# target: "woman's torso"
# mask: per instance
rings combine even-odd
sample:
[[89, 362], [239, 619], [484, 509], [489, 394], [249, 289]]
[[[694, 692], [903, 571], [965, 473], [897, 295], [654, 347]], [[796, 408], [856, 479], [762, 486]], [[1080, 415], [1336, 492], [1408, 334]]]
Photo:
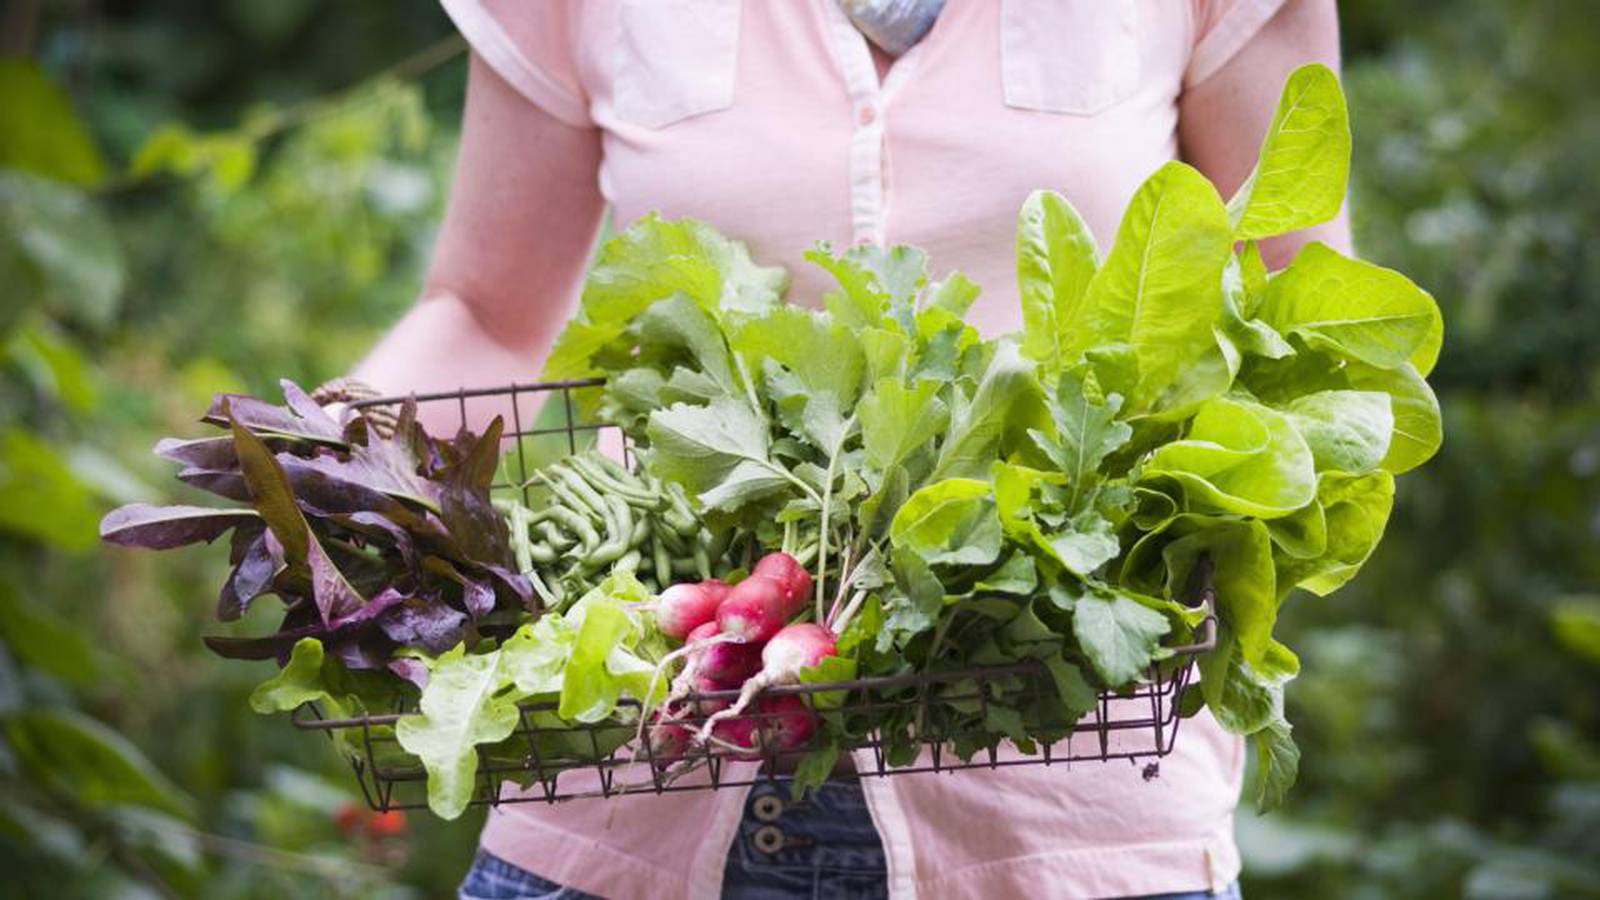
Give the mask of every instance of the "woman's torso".
[[[868, 45], [831, 0], [595, 0], [539, 3], [444, 1], [479, 53], [541, 106], [574, 126], [599, 128], [605, 154], [597, 177], [620, 226], [650, 211], [702, 219], [749, 245], [756, 261], [790, 269], [792, 301], [819, 306], [828, 278], [801, 257], [815, 242], [913, 244], [928, 251], [934, 276], [960, 269], [984, 289], [970, 316], [988, 336], [1021, 326], [1014, 267], [1015, 214], [1030, 191], [1045, 187], [1066, 195], [1106, 247], [1136, 186], [1177, 151], [1178, 96], [1197, 77], [1195, 47], [1214, 16], [1202, 0], [950, 0], [930, 33], [879, 80]], [[887, 848], [896, 894], [959, 896], [1050, 884], [1058, 895], [1142, 894], [1221, 886], [1238, 874], [1231, 815], [1242, 770], [1242, 746], [1204, 713], [1189, 722], [1154, 779], [1126, 762], [868, 780], [868, 799]], [[491, 816], [484, 848], [555, 881], [611, 895], [701, 895], [715, 888], [741, 806], [737, 791], [506, 807]], [[1262, 20], [1282, 0], [1238, 0]]]

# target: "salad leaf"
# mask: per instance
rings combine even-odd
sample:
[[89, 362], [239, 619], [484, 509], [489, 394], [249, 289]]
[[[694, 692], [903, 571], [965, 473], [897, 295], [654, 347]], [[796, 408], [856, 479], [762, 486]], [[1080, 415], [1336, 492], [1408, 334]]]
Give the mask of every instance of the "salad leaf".
[[1001, 530], [990, 485], [982, 480], [953, 478], [933, 483], [912, 494], [898, 511], [890, 526], [890, 537], [895, 547], [912, 551], [929, 563], [957, 565], [985, 565], [996, 561], [1001, 547]]
[[[1220, 354], [1212, 329], [1222, 305], [1221, 276], [1232, 238], [1224, 206], [1209, 180], [1186, 164], [1168, 163], [1138, 189], [1120, 225], [1115, 243], [1088, 286], [1083, 320], [1071, 322], [1073, 356], [1098, 344], [1126, 343], [1136, 375], [1127, 392], [1132, 411], [1149, 411], [1208, 354]], [[1224, 379], [1203, 390], [1218, 392], [1227, 386]]]
[[1262, 321], [1284, 334], [1299, 336], [1314, 348], [1388, 370], [1409, 362], [1422, 376], [1429, 373], [1437, 359], [1442, 341], [1442, 318], [1432, 297], [1400, 273], [1360, 260], [1346, 258], [1325, 245], [1313, 242], [1303, 249], [1290, 267], [1269, 282], [1260, 314]]
[[1171, 627], [1164, 616], [1121, 593], [1105, 595], [1091, 593], [1079, 598], [1073, 610], [1073, 627], [1076, 638], [1095, 670], [1107, 685], [1127, 684], [1139, 676], [1159, 652], [1159, 641]]
[[1203, 405], [1195, 415], [1186, 438], [1157, 447], [1143, 469], [1144, 477], [1167, 476], [1182, 486], [1188, 506], [1191, 510], [1241, 514], [1265, 519], [1286, 516], [1313, 500], [1316, 488], [1314, 460], [1311, 449], [1286, 415], [1246, 399], [1216, 398]]
[[1351, 138], [1345, 101], [1336, 76], [1327, 66], [1313, 64], [1300, 67], [1289, 78], [1265, 137], [1255, 168], [1227, 205], [1228, 216], [1237, 239], [1264, 238], [1306, 228], [1334, 218], [1344, 201], [1351, 153]]
[[1071, 343], [1070, 329], [1084, 322], [1083, 302], [1089, 283], [1099, 265], [1097, 246], [1087, 224], [1064, 197], [1051, 191], [1036, 191], [1028, 196], [1017, 219], [1017, 277], [1025, 325], [1022, 352], [1042, 365], [1047, 372], [1060, 369], [1070, 361], [1064, 357], [1063, 346]]

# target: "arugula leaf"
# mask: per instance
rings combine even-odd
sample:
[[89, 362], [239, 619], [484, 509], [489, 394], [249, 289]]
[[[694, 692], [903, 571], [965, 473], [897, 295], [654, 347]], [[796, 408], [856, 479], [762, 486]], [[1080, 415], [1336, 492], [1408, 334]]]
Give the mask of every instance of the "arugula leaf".
[[1102, 399], [1093, 398], [1083, 376], [1074, 372], [1063, 372], [1050, 408], [1054, 424], [1055, 440], [1044, 439], [1038, 432], [1031, 432], [1035, 442], [1064, 475], [1070, 492], [1066, 507], [1069, 512], [1076, 513], [1093, 497], [1092, 489], [1099, 481], [1098, 469], [1107, 456], [1127, 444], [1132, 435], [1132, 428], [1126, 423], [1115, 420], [1122, 406], [1122, 398], [1114, 394]]
[[782, 487], [791, 478], [779, 464], [769, 460], [770, 436], [768, 424], [741, 399], [724, 397], [704, 406], [679, 403], [651, 414], [647, 431], [651, 443], [650, 464], [657, 476], [675, 481], [701, 496], [708, 506], [731, 508]]
[[1324, 65], [1312, 64], [1295, 69], [1287, 82], [1261, 148], [1256, 166], [1226, 207], [1237, 239], [1263, 238], [1298, 230], [1329, 220], [1336, 215], [1345, 197], [1351, 151], [1351, 138], [1345, 101], [1336, 75]]
[[1266, 813], [1281, 805], [1298, 777], [1300, 752], [1292, 737], [1292, 727], [1280, 713], [1268, 726], [1250, 736], [1249, 743], [1255, 756], [1256, 766], [1251, 789], [1258, 813]]
[[759, 266], [752, 262], [744, 245], [723, 236], [710, 227], [691, 218], [667, 222], [651, 212], [603, 244], [585, 283], [578, 320], [558, 338], [542, 374], [545, 381], [587, 377], [603, 372], [598, 364], [606, 349], [622, 338], [627, 327], [653, 303], [681, 292], [714, 316], [727, 310], [754, 314], [776, 305], [787, 287], [787, 274], [780, 268]]
[[916, 296], [926, 283], [926, 254], [919, 249], [905, 246], [885, 247], [869, 244], [852, 247], [840, 256], [835, 256], [828, 242], [819, 242], [815, 248], [805, 254], [805, 258], [829, 271], [839, 283], [842, 289], [823, 296], [825, 307], [839, 323], [852, 329], [881, 326], [886, 318], [897, 323], [903, 334], [910, 335], [916, 332], [914, 317]]
[[998, 347], [971, 400], [954, 412], [931, 479], [936, 480], [953, 477], [982, 478], [1006, 446], [1014, 446], [1029, 428], [1049, 427], [1045, 399], [1032, 365], [1023, 358], [1013, 344], [1003, 343]]
[[938, 396], [940, 386], [936, 382], [922, 381], [909, 388], [896, 378], [884, 378], [877, 381], [862, 399], [855, 412], [860, 424], [867, 461], [876, 468], [887, 469], [901, 462], [916, 451], [932, 443], [946, 428], [949, 417], [948, 408]]
[[1082, 304], [1088, 285], [1098, 267], [1098, 252], [1092, 233], [1072, 205], [1058, 193], [1037, 190], [1028, 196], [1019, 214], [1016, 239], [1017, 277], [1025, 327], [1021, 347], [1023, 354], [1039, 362], [1047, 372], [1057, 370], [1072, 362], [1063, 355], [1063, 344], [1071, 344], [1071, 329], [1081, 326], [1085, 317]]

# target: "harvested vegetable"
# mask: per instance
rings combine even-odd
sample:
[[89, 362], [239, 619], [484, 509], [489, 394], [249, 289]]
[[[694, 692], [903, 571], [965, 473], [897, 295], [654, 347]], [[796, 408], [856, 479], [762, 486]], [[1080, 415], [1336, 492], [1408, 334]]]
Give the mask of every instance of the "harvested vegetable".
[[[912, 247], [815, 248], [807, 257], [838, 280], [817, 309], [784, 303], [786, 275], [700, 222], [643, 217], [600, 249], [579, 313], [555, 346], [546, 378], [605, 377], [582, 401], [631, 439], [633, 468], [588, 451], [538, 470], [519, 500], [487, 499], [499, 430], [442, 443], [421, 433], [408, 406], [394, 441], [335, 424], [287, 384], [287, 407], [222, 397], [208, 418], [232, 437], [161, 445], [186, 480], [247, 505], [230, 510], [124, 508], [105, 520], [107, 540], [159, 548], [235, 534], [221, 618], [270, 591], [289, 602], [283, 629], [271, 637], [214, 641], [219, 652], [277, 657], [286, 666], [254, 699], [264, 712], [315, 701], [341, 713], [417, 698], [392, 732], [402, 751], [426, 767], [431, 808], [455, 816], [472, 799], [479, 759], [525, 760], [514, 731], [528, 701], [552, 702], [541, 723], [608, 723], [603, 744], [574, 749], [546, 736], [545, 759], [609, 752], [630, 739], [675, 775], [713, 746], [747, 757], [801, 752], [800, 788], [825, 778], [839, 749], [862, 745], [864, 722], [828, 712], [827, 695], [763, 694], [770, 688], [1036, 660], [1049, 674], [1053, 697], [997, 680], [979, 705], [930, 698], [924, 710], [895, 707], [874, 724], [891, 765], [914, 760], [929, 721], [945, 722], [963, 758], [1007, 740], [1028, 753], [1066, 733], [1104, 691], [1136, 685], [1192, 638], [1209, 611], [1189, 605], [1199, 580], [1214, 584], [1220, 637], [1179, 706], [1251, 738], [1260, 807], [1280, 803], [1299, 766], [1282, 696], [1300, 661], [1274, 634], [1280, 608], [1297, 587], [1324, 596], [1353, 578], [1382, 537], [1398, 475], [1428, 460], [1441, 443], [1439, 408], [1425, 379], [1439, 355], [1443, 322], [1431, 296], [1400, 274], [1312, 243], [1283, 272], [1268, 272], [1255, 242], [1328, 220], [1344, 196], [1350, 144], [1343, 98], [1332, 72], [1312, 65], [1292, 75], [1250, 180], [1226, 203], [1198, 171], [1173, 161], [1141, 186], [1104, 254], [1066, 198], [1041, 190], [1018, 215], [1017, 270], [1025, 327], [1021, 334], [986, 340], [962, 318], [980, 290], [957, 272], [931, 282], [924, 253]], [[690, 694], [738, 689], [731, 703]]]

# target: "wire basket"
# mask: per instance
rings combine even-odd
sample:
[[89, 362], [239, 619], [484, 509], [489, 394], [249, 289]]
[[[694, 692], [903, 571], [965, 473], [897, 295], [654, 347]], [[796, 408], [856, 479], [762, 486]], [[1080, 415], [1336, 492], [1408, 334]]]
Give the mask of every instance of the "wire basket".
[[[1018, 766], [1145, 760], [1144, 777], [1157, 777], [1159, 758], [1172, 752], [1181, 720], [1179, 699], [1191, 682], [1194, 658], [1216, 646], [1216, 619], [1209, 614], [1198, 629], [1195, 643], [1176, 647], [1131, 687], [1101, 693], [1093, 710], [1075, 721], [1061, 721], [1055, 683], [1047, 667], [1039, 661], [769, 688], [763, 696], [801, 695], [824, 716], [844, 717], [862, 741], [840, 749], [854, 764], [834, 769], [834, 777], [854, 778]], [[754, 721], [760, 753], [708, 743], [671, 756], [656, 753], [648, 740], [634, 748], [635, 725], [568, 723], [555, 718], [555, 703], [524, 703], [513, 738], [491, 750], [480, 748], [473, 805], [555, 801], [648, 793], [657, 794], [746, 786], [787, 773], [807, 759], [827, 758], [814, 743], [781, 749], [767, 738], [779, 713], [752, 708], [740, 717]], [[420, 418], [436, 432], [446, 425], [477, 429], [499, 414], [506, 423], [505, 441], [514, 443], [491, 490], [502, 493], [523, 490], [536, 467], [598, 441], [626, 456], [627, 446], [616, 426], [580, 420], [578, 392], [599, 388], [600, 379], [452, 391], [416, 396]], [[366, 802], [377, 811], [426, 807], [426, 772], [398, 746], [393, 727], [407, 710], [344, 719], [326, 718], [310, 703], [292, 717], [296, 727], [342, 736]], [[1042, 739], [1032, 747], [1001, 746], [988, 724], [990, 691], [1000, 688], [1032, 699], [1020, 711], [1022, 729]], [[693, 711], [736, 698], [738, 690], [691, 694], [664, 722], [698, 730], [706, 716]], [[1214, 611], [1215, 597], [1203, 564], [1189, 602]], [[366, 413], [405, 402], [397, 397], [356, 401], [349, 405]], [[623, 699], [620, 707], [638, 710], [638, 701]]]

